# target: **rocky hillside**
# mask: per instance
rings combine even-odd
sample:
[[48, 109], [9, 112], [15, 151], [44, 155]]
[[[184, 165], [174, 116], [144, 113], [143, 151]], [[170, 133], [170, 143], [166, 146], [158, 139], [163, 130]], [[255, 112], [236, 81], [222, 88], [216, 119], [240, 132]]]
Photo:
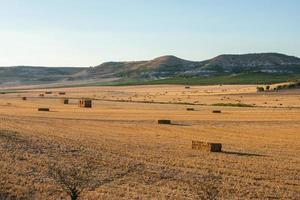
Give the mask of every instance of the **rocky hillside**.
[[209, 60], [201, 61], [190, 61], [181, 59], [174, 56], [164, 56], [149, 61], [127, 62], [112, 62], [104, 63], [96, 67], [87, 69], [75, 75], [74, 77], [85, 79], [89, 77], [96, 78], [118, 77], [121, 78], [160, 78], [171, 77], [180, 75], [187, 76], [208, 76], [228, 74], [232, 74], [250, 72], [277, 73], [300, 73], [300, 59], [296, 57], [275, 53], [262, 53], [260, 54], [228, 55], [221, 55]]
[[295, 71], [299, 71], [300, 59], [296, 57], [284, 55], [285, 54], [271, 53], [263, 53], [259, 54], [255, 54], [233, 55], [221, 55], [214, 58], [208, 61], [203, 68], [209, 70], [219, 70], [223, 72], [227, 72], [232, 73], [249, 71], [254, 72], [258, 72], [258, 71], [262, 72], [277, 73], [292, 73]]

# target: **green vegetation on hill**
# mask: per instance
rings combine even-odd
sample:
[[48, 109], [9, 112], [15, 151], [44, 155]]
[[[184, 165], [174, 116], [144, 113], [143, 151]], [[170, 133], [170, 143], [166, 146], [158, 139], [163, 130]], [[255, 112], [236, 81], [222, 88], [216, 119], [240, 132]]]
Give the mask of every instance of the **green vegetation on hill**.
[[[236, 84], [271, 84], [285, 82], [290, 81], [297, 82], [300, 78], [300, 74], [286, 74], [282, 75], [278, 74], [258, 73], [243, 73], [245, 74], [229, 75], [218, 76], [206, 77], [177, 77], [162, 79], [153, 80], [145, 79], [124, 79], [116, 81], [108, 82], [99, 82], [84, 84], [80, 84], [64, 85], [52, 87], [45, 87], [48, 88], [52, 88], [73, 87], [98, 86], [118, 86], [141, 85], [156, 85], [163, 84], [198, 85], [203, 85]], [[9, 91], [12, 92], [18, 92], [16, 91]], [[9, 92], [5, 90], [4, 92]]]
[[166, 83], [171, 84], [179, 84], [200, 85], [222, 84], [268, 84], [284, 82], [290, 80], [296, 80], [300, 79], [300, 74], [291, 74], [281, 75], [277, 74], [259, 73], [243, 73], [245, 74], [232, 75], [228, 75], [209, 77], [193, 77], [189, 78], [177, 77], [152, 81], [147, 82], [147, 84], [162, 84]]
[[242, 73], [244, 74], [231, 75], [227, 75], [207, 77], [175, 77], [163, 79], [153, 80], [140, 79], [122, 80], [112, 82], [89, 84], [92, 85], [107, 85], [112, 86], [133, 85], [140, 85], [163, 84], [173, 84], [196, 85], [204, 85], [227, 84], [270, 84], [284, 82], [291, 80], [300, 80], [300, 74], [280, 74], [258, 73]]

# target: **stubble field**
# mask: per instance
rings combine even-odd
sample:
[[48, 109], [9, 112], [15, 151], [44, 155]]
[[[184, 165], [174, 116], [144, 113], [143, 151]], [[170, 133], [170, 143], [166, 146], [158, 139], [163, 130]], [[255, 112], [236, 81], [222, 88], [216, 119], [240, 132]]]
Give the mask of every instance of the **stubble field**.
[[[24, 93], [0, 94], [0, 198], [31, 199], [68, 199], [68, 196], [56, 182], [51, 174], [51, 166], [76, 171], [84, 170], [89, 181], [81, 195], [81, 199], [300, 199], [300, 90], [257, 93], [255, 85], [241, 86], [194, 86], [187, 88], [180, 86], [161, 85], [159, 86], [97, 87], [24, 90]], [[203, 152], [191, 149], [192, 140], [223, 143], [223, 152], [219, 153]], [[80, 108], [77, 104], [80, 98], [93, 98], [93, 108]], [[172, 125], [157, 125], [157, 119], [172, 119]], [[216, 106], [213, 104], [229, 104], [240, 104], [240, 107], [224, 106]], [[50, 108], [50, 112], [40, 112], [36, 110], [42, 107]], [[61, 102], [64, 97], [71, 101], [66, 105]], [[212, 113], [213, 110], [221, 110], [223, 113]], [[59, 91], [65, 91], [66, 95], [58, 95]], [[52, 92], [41, 97], [47, 90]], [[187, 111], [186, 108], [194, 108], [194, 111]], [[21, 100], [26, 96], [28, 100]]]

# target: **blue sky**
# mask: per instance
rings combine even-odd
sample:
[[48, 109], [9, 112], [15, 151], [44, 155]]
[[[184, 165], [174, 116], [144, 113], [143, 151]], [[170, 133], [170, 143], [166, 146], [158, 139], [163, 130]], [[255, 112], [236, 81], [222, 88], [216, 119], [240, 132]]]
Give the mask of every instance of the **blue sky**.
[[300, 0], [294, 0], [160, 0], [13, 0], [0, 0], [0, 66], [23, 65], [64, 66], [93, 66], [106, 61], [137, 60], [151, 59], [163, 55], [175, 55], [184, 59], [197, 60], [207, 59], [222, 54], [260, 52], [278, 52], [300, 57]]

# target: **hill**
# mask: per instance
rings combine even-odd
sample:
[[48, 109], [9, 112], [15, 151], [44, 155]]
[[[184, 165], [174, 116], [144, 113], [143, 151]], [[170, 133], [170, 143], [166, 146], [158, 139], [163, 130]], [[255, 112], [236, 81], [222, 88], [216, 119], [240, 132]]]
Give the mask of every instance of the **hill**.
[[259, 54], [255, 54], [233, 55], [221, 55], [214, 58], [208, 61], [208, 63], [203, 68], [213, 70], [217, 69], [223, 72], [235, 73], [248, 72], [257, 72], [280, 73], [290, 73], [299, 72], [300, 59], [296, 57], [284, 55], [285, 54], [271, 53], [263, 53]]
[[66, 67], [43, 67], [21, 66], [16, 66], [14, 67], [0, 67], [0, 85], [5, 86], [23, 85], [32, 84], [43, 84], [47, 83], [60, 82], [66, 79], [73, 74], [83, 70], [86, 68]]
[[296, 57], [275, 53], [263, 53], [261, 54], [228, 55], [221, 55], [206, 61], [190, 61], [181, 59], [174, 56], [164, 56], [149, 61], [127, 62], [112, 62], [104, 63], [93, 68], [86, 69], [84, 73], [80, 72], [78, 77], [85, 78], [93, 77], [94, 78], [112, 77], [127, 78], [140, 78], [153, 79], [168, 78], [178, 76], [200, 77], [207, 76], [242, 73], [255, 73], [260, 72], [264, 73], [279, 74], [300, 73], [300, 59]]
[[260, 53], [258, 54], [226, 55], [221, 55], [211, 59], [203, 61], [189, 61], [171, 55], [159, 57], [152, 60], [146, 61], [114, 62], [107, 62], [94, 67], [84, 68], [69, 68], [63, 67], [59, 68], [41, 67], [10, 67], [0, 68], [0, 85], [37, 84], [61, 83], [63, 84], [81, 83], [113, 85], [126, 84], [157, 84], [161, 83], [202, 84], [241, 83], [245, 84], [250, 83], [268, 83], [285, 81], [291, 79], [300, 79], [300, 58], [277, 53]]
[[117, 77], [122, 78], [145, 78], [149, 79], [174, 76], [176, 74], [186, 73], [185, 72], [196, 67], [200, 67], [200, 62], [196, 62], [184, 60], [173, 56], [164, 56], [148, 61], [143, 61], [121, 62], [107, 62], [92, 68], [87, 69], [74, 75], [73, 78], [79, 78], [83, 79], [94, 78], [92, 79]]

